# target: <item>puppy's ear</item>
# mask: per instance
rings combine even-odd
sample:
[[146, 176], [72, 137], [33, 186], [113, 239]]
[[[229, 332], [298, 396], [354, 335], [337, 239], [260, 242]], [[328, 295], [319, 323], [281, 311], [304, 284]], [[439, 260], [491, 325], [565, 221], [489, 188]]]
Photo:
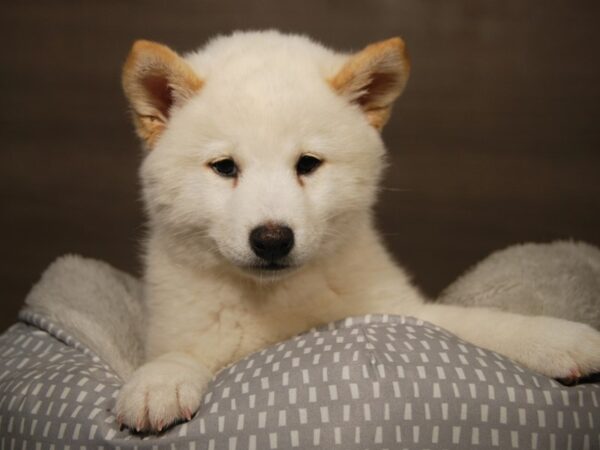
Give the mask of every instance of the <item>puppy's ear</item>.
[[176, 53], [164, 45], [144, 40], [140, 40], [135, 42], [124, 65], [122, 79], [123, 89], [132, 109], [135, 128], [147, 149], [151, 149], [166, 126], [172, 108], [180, 106], [202, 87], [202, 81], [185, 61]]
[[366, 115], [370, 124], [378, 130], [382, 129], [389, 117], [393, 103], [402, 92], [409, 77], [410, 63], [404, 42], [401, 38], [398, 37], [372, 44], [361, 51], [351, 56], [341, 69], [330, 81], [333, 88], [351, 102], [360, 106]]

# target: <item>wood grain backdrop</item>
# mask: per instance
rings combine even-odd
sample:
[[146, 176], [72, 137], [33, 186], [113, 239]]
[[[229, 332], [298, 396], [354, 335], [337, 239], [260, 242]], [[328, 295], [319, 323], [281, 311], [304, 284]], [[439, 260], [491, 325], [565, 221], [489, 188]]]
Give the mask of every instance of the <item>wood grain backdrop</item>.
[[233, 30], [271, 28], [306, 33], [337, 49], [358, 49], [370, 42], [400, 34], [407, 41], [413, 62], [412, 79], [384, 133], [392, 158], [378, 211], [380, 225], [393, 252], [414, 275], [417, 283], [433, 296], [469, 266], [493, 250], [517, 242], [571, 238], [600, 244], [600, 76], [599, 1], [458, 0], [447, 2], [429, 0], [259, 1], [101, 1], [3, 2], [0, 8], [0, 35], [3, 45], [0, 69], [0, 180], [2, 257], [0, 261], [0, 331], [14, 320], [23, 298], [44, 267], [60, 254], [72, 252], [104, 260], [122, 269], [139, 274], [138, 248], [143, 229], [136, 173], [141, 155], [131, 129], [119, 83], [120, 67], [132, 41], [141, 37], [162, 41], [181, 51], [193, 49], [215, 34]]

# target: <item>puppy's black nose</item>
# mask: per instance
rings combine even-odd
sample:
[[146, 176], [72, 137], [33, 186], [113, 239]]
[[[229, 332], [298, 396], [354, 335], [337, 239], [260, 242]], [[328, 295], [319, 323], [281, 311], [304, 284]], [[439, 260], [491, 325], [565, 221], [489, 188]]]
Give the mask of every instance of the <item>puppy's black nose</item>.
[[257, 256], [267, 261], [272, 262], [284, 257], [290, 252], [294, 244], [294, 234], [292, 229], [286, 226], [281, 225], [267, 224], [255, 228], [251, 231], [249, 239], [251, 248]]

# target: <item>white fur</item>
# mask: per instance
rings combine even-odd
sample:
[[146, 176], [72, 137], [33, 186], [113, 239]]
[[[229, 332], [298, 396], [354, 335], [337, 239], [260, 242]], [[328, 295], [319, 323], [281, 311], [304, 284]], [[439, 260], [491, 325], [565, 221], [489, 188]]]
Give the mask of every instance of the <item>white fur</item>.
[[[147, 319], [146, 347], [148, 363], [137, 371], [118, 397], [119, 420], [134, 429], [157, 430], [195, 410], [211, 374], [251, 352], [315, 326], [340, 318], [368, 313], [391, 313], [411, 315], [433, 322], [471, 342], [506, 355], [528, 367], [552, 377], [572, 377], [600, 368], [600, 334], [586, 325], [543, 317], [527, 317], [490, 309], [428, 304], [400, 267], [389, 257], [373, 225], [372, 211], [384, 163], [384, 146], [378, 132], [369, 124], [360, 108], [336, 93], [325, 80], [334, 76], [350, 56], [333, 52], [303, 37], [266, 32], [237, 34], [217, 39], [185, 59], [205, 83], [197, 95], [172, 112], [168, 125], [141, 167], [144, 198], [150, 221], [146, 253], [145, 296]], [[268, 221], [285, 223], [294, 230], [296, 243], [287, 261], [294, 268], [277, 274], [252, 271], [246, 267], [257, 262], [247, 241], [251, 229]], [[237, 184], [214, 173], [206, 163], [222, 156], [232, 156], [242, 171]], [[293, 169], [299, 156], [306, 151], [325, 159], [323, 166], [300, 183]]]

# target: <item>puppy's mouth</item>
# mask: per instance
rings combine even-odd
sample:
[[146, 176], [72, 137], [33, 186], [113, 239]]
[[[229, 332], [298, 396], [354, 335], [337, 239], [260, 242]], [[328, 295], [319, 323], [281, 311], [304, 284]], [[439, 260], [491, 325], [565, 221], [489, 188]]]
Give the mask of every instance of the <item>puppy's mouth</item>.
[[267, 262], [261, 262], [254, 264], [246, 266], [245, 269], [254, 272], [280, 272], [288, 270], [294, 267], [293, 265], [284, 262], [276, 261], [271, 261]]
[[240, 267], [246, 274], [262, 280], [275, 279], [285, 276], [289, 273], [294, 271], [298, 267], [290, 262], [278, 261], [257, 261]]
[[290, 268], [291, 266], [288, 264], [277, 262], [268, 262], [268, 263], [255, 266], [254, 266], [256, 270], [277, 271], [285, 270]]

